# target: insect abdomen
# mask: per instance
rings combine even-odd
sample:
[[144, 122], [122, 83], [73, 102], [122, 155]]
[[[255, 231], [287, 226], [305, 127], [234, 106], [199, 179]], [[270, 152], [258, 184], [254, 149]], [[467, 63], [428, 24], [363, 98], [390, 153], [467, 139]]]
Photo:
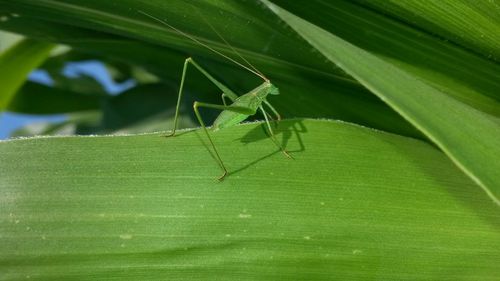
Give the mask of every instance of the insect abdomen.
[[240, 123], [245, 120], [250, 116], [255, 114], [261, 102], [256, 94], [250, 93], [241, 96], [236, 99], [232, 105], [228, 106], [233, 108], [233, 110], [226, 110], [222, 111], [213, 124], [213, 129], [216, 130], [224, 128], [233, 126]]
[[221, 113], [214, 122], [213, 125], [213, 130], [216, 131], [216, 130], [236, 125], [247, 119], [250, 115], [246, 115], [226, 110], [222, 112]]

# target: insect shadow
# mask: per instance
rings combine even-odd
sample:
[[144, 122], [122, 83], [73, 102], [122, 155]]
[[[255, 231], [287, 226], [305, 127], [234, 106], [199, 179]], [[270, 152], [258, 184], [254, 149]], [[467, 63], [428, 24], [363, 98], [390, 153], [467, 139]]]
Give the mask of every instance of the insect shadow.
[[[285, 148], [289, 146], [290, 141], [294, 135], [298, 145], [298, 149], [288, 150], [292, 155], [293, 159], [295, 159], [297, 155], [293, 155], [302, 152], [306, 150], [301, 134], [306, 133], [307, 129], [301, 119], [291, 119], [284, 121], [275, 121], [271, 123], [276, 131], [281, 136], [280, 145]], [[267, 125], [263, 122], [261, 125], [256, 127], [245, 134], [243, 137], [239, 138], [240, 142], [246, 145], [247, 144], [266, 139], [270, 139], [265, 127]], [[281, 153], [280, 149], [277, 150], [246, 164], [240, 168], [229, 172], [233, 175], [246, 169], [257, 163], [270, 157], [277, 153]]]

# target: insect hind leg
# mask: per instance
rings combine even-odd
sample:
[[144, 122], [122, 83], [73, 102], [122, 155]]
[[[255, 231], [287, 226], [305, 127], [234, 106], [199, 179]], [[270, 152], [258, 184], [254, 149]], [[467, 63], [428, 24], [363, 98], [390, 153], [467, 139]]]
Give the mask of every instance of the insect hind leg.
[[202, 119], [198, 109], [200, 107], [211, 107], [213, 108], [214, 106], [210, 104], [201, 103], [196, 101], [193, 105], [193, 109], [198, 120], [204, 131], [205, 132], [208, 139], [211, 144], [218, 162], [223, 171], [223, 173], [218, 179], [218, 181], [222, 181], [224, 178], [228, 173], [226, 168], [222, 160], [214, 143], [204, 123], [203, 119]]
[[206, 103], [195, 101], [193, 105], [194, 112], [208, 139], [212, 147], [219, 165], [223, 170], [223, 174], [218, 179], [220, 182], [228, 173], [228, 172], [223, 162], [208, 130], [206, 127], [204, 122], [199, 112], [199, 107], [203, 107], [207, 108], [216, 109], [224, 111], [226, 110], [242, 114], [254, 114], [251, 108], [240, 106], [229, 106], [221, 105]]

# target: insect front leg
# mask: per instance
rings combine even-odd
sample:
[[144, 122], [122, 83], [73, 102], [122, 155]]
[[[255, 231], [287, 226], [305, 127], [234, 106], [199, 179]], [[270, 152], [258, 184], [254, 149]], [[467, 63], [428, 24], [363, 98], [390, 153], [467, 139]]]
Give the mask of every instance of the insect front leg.
[[265, 100], [262, 102], [267, 105], [265, 106], [268, 106], [276, 117], [277, 119], [277, 121], [281, 121], [281, 117], [280, 115], [277, 111], [270, 103]]
[[291, 159], [293, 159], [293, 157], [281, 146], [275, 137], [275, 136], [271, 127], [268, 117], [267, 118], [268, 113], [264, 110], [262, 106], [259, 107], [262, 112], [264, 116], [269, 133], [270, 137], [273, 141], [284, 154], [287, 157]]
[[228, 96], [224, 93], [223, 92], [221, 96], [224, 106], [227, 106], [226, 100], [225, 100], [227, 97]]

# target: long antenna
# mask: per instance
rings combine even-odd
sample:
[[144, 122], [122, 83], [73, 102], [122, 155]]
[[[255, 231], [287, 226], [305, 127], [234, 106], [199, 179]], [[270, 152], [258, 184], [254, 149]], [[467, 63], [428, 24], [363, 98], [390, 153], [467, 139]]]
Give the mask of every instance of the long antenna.
[[[139, 10], [136, 10], [140, 13], [165, 25], [170, 28], [189, 39], [208, 49], [213, 52], [225, 58], [239, 66], [245, 69], [258, 76], [264, 80], [269, 81], [266, 77], [259, 72], [248, 67], [244, 65], [230, 57], [216, 50], [204, 43], [203, 43], [191, 35], [184, 32], [178, 29], [164, 21], [143, 11]], [[231, 48], [232, 50], [233, 48], [228, 44]], [[227, 43], [225, 40], [224, 41]]]
[[213, 26], [203, 15], [198, 9], [197, 11], [198, 13], [203, 20], [212, 30], [226, 45], [230, 47], [233, 52], [238, 56], [254, 70], [263, 76], [265, 75], [261, 72], [246, 59], [230, 44], [225, 39]]

